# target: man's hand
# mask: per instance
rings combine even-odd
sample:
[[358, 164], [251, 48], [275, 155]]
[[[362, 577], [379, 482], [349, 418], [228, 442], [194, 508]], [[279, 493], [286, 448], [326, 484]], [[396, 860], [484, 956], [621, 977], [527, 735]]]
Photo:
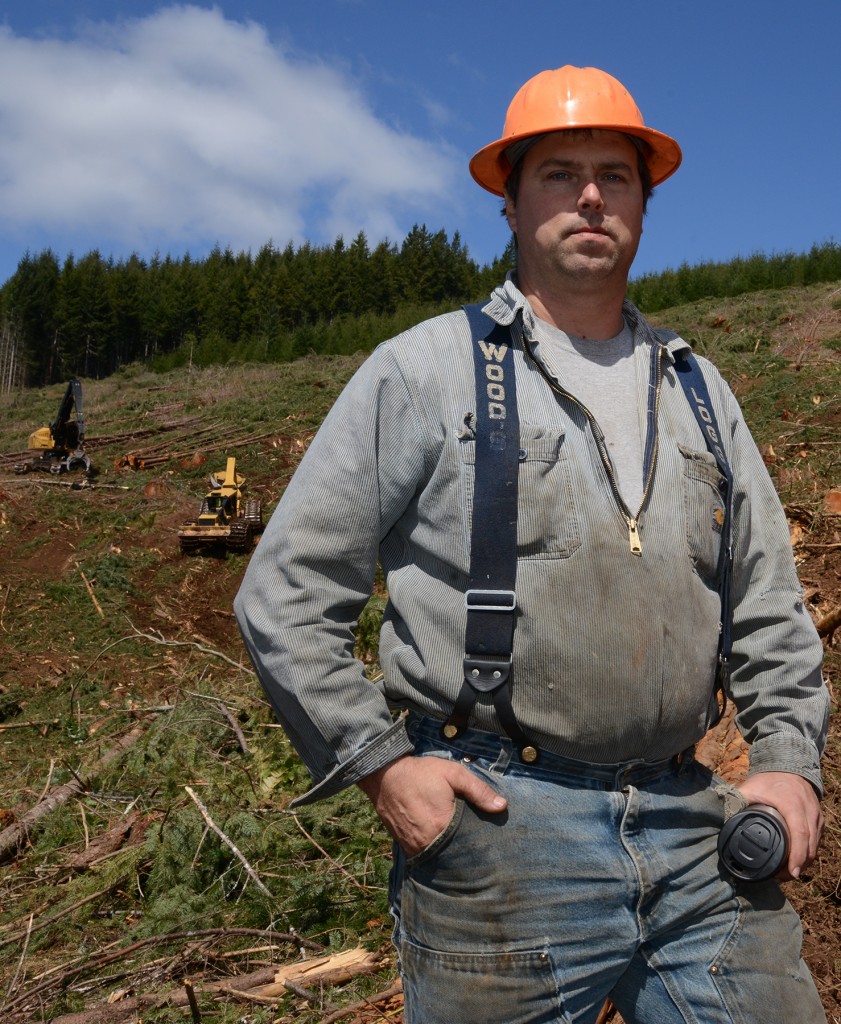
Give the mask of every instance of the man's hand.
[[404, 756], [363, 779], [358, 784], [372, 802], [376, 811], [392, 836], [410, 857], [425, 849], [450, 821], [457, 796], [461, 796], [478, 810], [497, 814], [506, 808], [508, 802], [461, 764], [433, 756], [424, 757]]
[[793, 880], [814, 860], [824, 830], [824, 821], [818, 799], [812, 786], [805, 778], [795, 774], [783, 772], [762, 772], [751, 776], [738, 787], [750, 804], [763, 803], [773, 807], [783, 816], [788, 829], [790, 841], [787, 865], [776, 877], [781, 881]]

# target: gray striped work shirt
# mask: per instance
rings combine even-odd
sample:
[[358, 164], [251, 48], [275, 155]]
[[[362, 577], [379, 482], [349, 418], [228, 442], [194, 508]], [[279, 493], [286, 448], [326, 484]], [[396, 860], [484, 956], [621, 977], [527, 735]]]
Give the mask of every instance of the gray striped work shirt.
[[[312, 775], [314, 786], [300, 801], [327, 797], [412, 749], [396, 709], [408, 707], [445, 720], [461, 687], [473, 488], [475, 390], [470, 334], [462, 311], [428, 321], [381, 345], [357, 372], [329, 414], [279, 503], [249, 565], [234, 607], [246, 646], [277, 715]], [[716, 573], [720, 543], [720, 475], [672, 367], [674, 354], [689, 346], [673, 333], [653, 332], [630, 302], [623, 311], [634, 332], [641, 432], [644, 439], [651, 345], [663, 344], [656, 473], [640, 523], [641, 555], [630, 553], [628, 525], [619, 512], [586, 414], [552, 390], [523, 350], [522, 331], [532, 336], [535, 318], [527, 301], [510, 279], [494, 291], [485, 311], [512, 330], [521, 436], [516, 624], [513, 654], [513, 702], [519, 724], [541, 747], [578, 760], [605, 763], [666, 758], [698, 741], [708, 727], [720, 618]], [[735, 553], [732, 694], [741, 731], [751, 744], [751, 769], [797, 772], [820, 788], [819, 760], [826, 734], [829, 698], [821, 676], [822, 646], [801, 597], [784, 512], [733, 395], [710, 362], [700, 359], [735, 477], [733, 533]], [[384, 683], [371, 684], [353, 653], [355, 623], [372, 589], [379, 559], [390, 594], [379, 641]], [[502, 732], [490, 701], [479, 700], [472, 725]]]

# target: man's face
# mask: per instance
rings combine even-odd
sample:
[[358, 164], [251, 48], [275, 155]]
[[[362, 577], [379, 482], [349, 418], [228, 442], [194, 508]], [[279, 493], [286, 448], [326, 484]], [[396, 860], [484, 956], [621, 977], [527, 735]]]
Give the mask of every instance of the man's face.
[[642, 186], [638, 172], [637, 151], [631, 142], [618, 132], [603, 130], [557, 132], [540, 140], [525, 154], [516, 202], [506, 195], [506, 214], [510, 227], [517, 235], [518, 271], [522, 285], [537, 287], [585, 287], [608, 280], [625, 283], [642, 234], [643, 208]]

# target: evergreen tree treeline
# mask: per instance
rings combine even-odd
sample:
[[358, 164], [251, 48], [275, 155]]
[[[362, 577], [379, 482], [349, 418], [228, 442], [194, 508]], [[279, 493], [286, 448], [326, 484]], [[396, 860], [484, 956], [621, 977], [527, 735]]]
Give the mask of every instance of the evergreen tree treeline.
[[787, 253], [770, 255], [758, 254], [721, 263], [706, 262], [693, 266], [684, 263], [677, 269], [640, 277], [629, 284], [629, 297], [644, 312], [650, 313], [706, 298], [724, 298], [761, 291], [789, 287], [800, 287], [841, 279], [841, 246], [834, 242], [813, 246], [808, 253], [797, 254]]
[[[348, 246], [340, 236], [333, 245], [276, 248], [269, 242], [255, 255], [217, 247], [204, 259], [157, 257], [147, 262], [134, 255], [117, 263], [94, 250], [78, 260], [70, 255], [62, 265], [51, 250], [23, 256], [14, 274], [0, 290], [0, 392], [20, 385], [43, 386], [75, 376], [102, 378], [135, 361], [162, 370], [189, 364], [200, 366], [233, 361], [287, 361], [309, 353], [344, 354], [370, 350], [382, 340], [441, 310], [485, 297], [515, 263], [513, 241], [494, 263], [479, 268], [456, 233], [451, 237], [416, 224], [399, 247], [384, 241], [372, 250], [362, 232]], [[707, 296], [722, 297], [753, 291], [841, 279], [841, 247], [830, 242], [801, 255], [757, 256], [724, 264], [703, 264], [639, 278], [630, 284], [630, 298], [647, 313]]]
[[163, 369], [183, 364], [206, 365], [237, 360], [285, 361], [311, 352], [348, 353], [373, 348], [393, 323], [403, 324], [409, 312], [470, 301], [488, 291], [508, 269], [501, 259], [482, 269], [471, 259], [457, 232], [450, 240], [443, 230], [435, 233], [416, 225], [399, 247], [384, 241], [372, 250], [362, 232], [348, 246], [340, 236], [333, 245], [277, 248], [269, 242], [255, 255], [216, 247], [204, 260], [159, 258], [147, 262], [134, 255], [124, 261], [107, 260], [96, 249], [78, 260], [69, 255], [62, 266], [52, 250], [23, 256], [15, 273], [0, 290], [0, 326], [5, 346], [17, 346], [17, 385], [43, 386], [74, 376], [102, 378], [135, 361]]

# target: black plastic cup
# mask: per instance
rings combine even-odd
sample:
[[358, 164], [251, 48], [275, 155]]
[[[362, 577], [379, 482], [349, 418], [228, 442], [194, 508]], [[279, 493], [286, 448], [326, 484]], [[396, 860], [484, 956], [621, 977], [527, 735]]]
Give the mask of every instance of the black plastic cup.
[[725, 871], [735, 878], [745, 881], [760, 881], [773, 877], [783, 866], [787, 860], [789, 839], [785, 821], [776, 809], [768, 805], [756, 804], [735, 815], [725, 823], [719, 836], [718, 847], [720, 862]]

